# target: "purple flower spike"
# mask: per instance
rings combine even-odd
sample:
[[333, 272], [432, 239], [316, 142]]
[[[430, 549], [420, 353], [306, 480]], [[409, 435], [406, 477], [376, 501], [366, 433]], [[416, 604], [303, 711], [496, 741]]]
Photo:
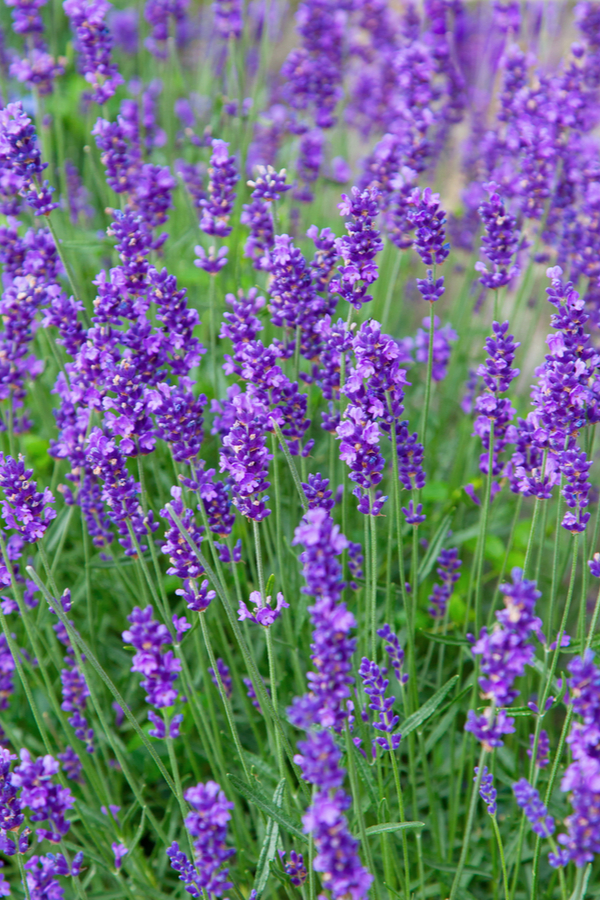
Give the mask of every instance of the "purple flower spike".
[[[549, 759], [550, 741], [547, 733], [545, 730], [541, 730], [538, 737], [538, 742], [536, 756], [536, 764], [540, 769], [546, 767], [549, 763]], [[533, 750], [534, 740], [535, 739], [532, 733], [529, 738], [530, 747], [527, 751], [527, 755], [531, 758]]]
[[[434, 324], [432, 377], [435, 382], [441, 381], [446, 377], [451, 351], [451, 343], [457, 340], [458, 336], [449, 323], [440, 328], [440, 319], [435, 315]], [[422, 319], [423, 329], [418, 329], [415, 338], [415, 357], [418, 362], [427, 362], [429, 358], [429, 317]]]
[[299, 887], [305, 883], [307, 876], [307, 872], [302, 853], [301, 855], [294, 850], [290, 850], [289, 859], [285, 860], [286, 855], [283, 851], [279, 851], [280, 857], [285, 871], [293, 885]]
[[34, 543], [43, 537], [49, 524], [56, 516], [56, 511], [46, 505], [55, 502], [49, 487], [42, 492], [37, 491], [37, 483], [31, 480], [33, 469], [25, 469], [24, 458], [20, 455], [18, 460], [0, 453], [0, 487], [5, 495], [2, 501], [2, 515], [8, 528], [16, 530], [27, 542]]
[[370, 699], [369, 708], [378, 713], [379, 717], [373, 724], [374, 729], [385, 732], [389, 737], [379, 736], [373, 740], [373, 750], [377, 744], [385, 750], [395, 750], [400, 746], [401, 734], [391, 734], [399, 721], [399, 717], [392, 712], [395, 697], [386, 697], [385, 694], [390, 682], [384, 677], [387, 672], [385, 668], [380, 669], [377, 664], [363, 657], [359, 669], [359, 673], [362, 679], [364, 689]]
[[179, 693], [174, 685], [181, 668], [181, 661], [175, 657], [172, 650], [162, 653], [163, 646], [171, 643], [171, 637], [166, 626], [154, 620], [152, 606], [148, 605], [144, 610], [136, 606], [128, 619], [131, 624], [131, 628], [123, 632], [122, 636], [124, 643], [133, 645], [136, 650], [133, 660], [131, 671], [140, 673], [145, 676], [140, 685], [147, 691], [146, 702], [159, 709], [172, 707]]
[[76, 802], [69, 789], [53, 783], [52, 779], [59, 771], [59, 763], [52, 757], [48, 755], [34, 760], [26, 749], [21, 749], [20, 754], [20, 763], [14, 770], [11, 777], [12, 786], [20, 789], [20, 804], [31, 809], [30, 818], [33, 822], [49, 821], [52, 827], [51, 831], [39, 827], [36, 832], [39, 840], [45, 839], [58, 844], [70, 829], [70, 822], [65, 819], [65, 814]]
[[554, 833], [555, 828], [554, 823], [554, 819], [548, 815], [548, 811], [540, 799], [538, 791], [530, 785], [528, 781], [524, 778], [513, 785], [515, 796], [517, 803], [524, 811], [527, 818], [532, 825], [532, 830], [541, 837], [548, 837]]
[[481, 284], [490, 289], [496, 290], [506, 285], [518, 272], [517, 266], [511, 265], [511, 261], [517, 250], [520, 237], [515, 218], [507, 212], [498, 192], [498, 185], [492, 182], [483, 186], [489, 195], [489, 201], [484, 201], [479, 208], [479, 214], [483, 223], [485, 232], [482, 238], [482, 251], [493, 265], [493, 271], [489, 272], [487, 267], [483, 262], [478, 262], [475, 267], [482, 275], [479, 280]]
[[398, 681], [402, 686], [408, 681], [408, 674], [403, 674], [401, 670], [404, 659], [404, 652], [400, 645], [397, 635], [391, 629], [390, 625], [386, 623], [383, 627], [377, 630], [377, 635], [387, 643], [385, 648]]
[[68, 17], [75, 35], [75, 47], [79, 55], [79, 69], [94, 90], [92, 94], [87, 95], [88, 99], [96, 102], [101, 105], [105, 103], [114, 95], [116, 88], [124, 82], [115, 64], [111, 62], [111, 54], [113, 43], [112, 33], [105, 23], [105, 16], [112, 6], [105, 0], [65, 0], [63, 6], [65, 13]]
[[184, 796], [192, 809], [185, 820], [186, 828], [194, 840], [194, 847], [196, 858], [196, 865], [199, 875], [199, 885], [207, 892], [214, 893], [219, 896], [232, 885], [227, 880], [228, 870], [220, 868], [235, 852], [234, 848], [228, 849], [224, 845], [227, 837], [227, 827], [234, 804], [226, 799], [224, 792], [216, 782], [208, 781], [186, 790]]
[[121, 843], [112, 842], [111, 846], [114, 856], [115, 869], [119, 870], [121, 867], [123, 858], [129, 851], [127, 847]]
[[476, 399], [475, 407], [478, 414], [474, 426], [474, 434], [480, 436], [485, 452], [480, 455], [480, 469], [484, 474], [488, 473], [491, 424], [494, 424], [494, 445], [492, 467], [492, 475], [499, 475], [502, 470], [500, 454], [508, 442], [510, 424], [515, 412], [509, 400], [498, 396], [507, 391], [515, 377], [519, 374], [519, 370], [512, 368], [516, 350], [521, 345], [515, 342], [512, 335], [507, 334], [509, 326], [508, 322], [501, 324], [493, 322], [493, 336], [486, 339], [485, 347], [489, 355], [485, 363], [479, 366], [476, 374], [484, 380], [485, 392]]
[[250, 602], [255, 605], [251, 613], [243, 601], [239, 602], [238, 616], [239, 620], [248, 619], [264, 627], [270, 627], [279, 617], [283, 608], [289, 608], [289, 604], [284, 600], [284, 596], [280, 591], [277, 595], [276, 607], [272, 608], [272, 596], [267, 596], [264, 603], [260, 591], [253, 591], [250, 595]]
[[417, 525], [426, 520], [426, 516], [422, 514], [423, 506], [420, 502], [415, 508], [413, 499], [409, 503], [408, 508], [402, 506], [402, 511], [405, 516], [407, 524], [412, 525]]
[[[488, 812], [492, 816], [496, 814], [497, 808], [496, 800], [497, 792], [493, 785], [493, 775], [489, 773], [487, 767], [484, 766], [479, 791], [480, 796], [486, 804]], [[475, 766], [475, 776], [473, 780], [476, 781], [479, 773], [479, 768]]]
[[592, 559], [588, 563], [589, 568], [592, 575], [597, 578], [600, 578], [600, 553], [595, 553]]
[[[221, 680], [226, 697], [231, 699], [233, 692], [233, 683], [229, 668], [220, 657], [216, 659], [218, 674]], [[219, 683], [216, 672], [212, 667], [208, 667], [208, 672], [215, 687], [219, 688]]]
[[214, 16], [215, 29], [220, 38], [224, 40], [240, 40], [243, 30], [243, 21], [242, 10], [243, 6], [241, 0], [214, 0], [211, 6]]
[[442, 580], [442, 584], [435, 584], [432, 593], [428, 598], [431, 604], [428, 610], [429, 614], [435, 618], [443, 618], [445, 614], [448, 601], [452, 593], [453, 587], [460, 577], [460, 570], [462, 563], [458, 556], [458, 549], [453, 549], [443, 550], [437, 560], [438, 564], [437, 573]]
[[343, 265], [338, 267], [340, 275], [331, 280], [331, 290], [338, 293], [356, 309], [360, 310], [363, 304], [372, 301], [372, 296], [367, 293], [369, 287], [378, 277], [378, 267], [374, 261], [377, 254], [383, 247], [379, 231], [374, 228], [374, 221], [378, 213], [377, 194], [373, 188], [362, 192], [357, 188], [353, 188], [350, 196], [342, 194], [342, 201], [338, 206], [342, 215], [351, 218], [346, 224], [348, 235], [339, 239], [336, 243], [338, 253], [343, 258]]
[[228, 156], [228, 144], [222, 140], [216, 139], [211, 142], [213, 150], [208, 171], [209, 179], [206, 199], [200, 201], [203, 211], [199, 226], [205, 233], [222, 237], [229, 235], [232, 229], [228, 223], [233, 207], [236, 195], [234, 189], [238, 179], [238, 175], [234, 156]]
[[261, 201], [270, 202], [279, 200], [282, 193], [290, 190], [291, 186], [286, 184], [286, 170], [282, 169], [278, 172], [271, 166], [257, 166], [257, 174], [255, 180], [251, 180], [247, 181], [247, 185], [252, 188], [252, 199]]
[[216, 275], [228, 262], [227, 256], [228, 252], [228, 247], [221, 247], [217, 252], [215, 247], [209, 248], [208, 255], [202, 246], [198, 245], [194, 249], [198, 259], [194, 260], [194, 265], [202, 269], [212, 276]]
[[410, 196], [410, 206], [408, 216], [411, 227], [415, 229], [414, 244], [423, 262], [427, 266], [443, 263], [449, 253], [449, 244], [445, 242], [445, 213], [439, 206], [439, 195], [432, 192], [430, 188], [425, 188], [422, 192], [416, 187]]

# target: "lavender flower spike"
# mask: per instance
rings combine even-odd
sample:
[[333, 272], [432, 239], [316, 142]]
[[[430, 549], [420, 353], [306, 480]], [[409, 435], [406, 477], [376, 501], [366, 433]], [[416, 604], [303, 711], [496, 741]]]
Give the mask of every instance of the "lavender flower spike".
[[249, 619], [255, 623], [267, 627], [271, 626], [281, 614], [283, 608], [289, 608], [289, 604], [284, 600], [284, 596], [280, 591], [277, 595], [276, 607], [272, 608], [272, 596], [266, 597], [264, 603], [260, 591], [253, 591], [250, 595], [250, 602], [254, 604], [254, 608], [251, 613], [244, 602], [240, 600], [239, 604], [238, 615], [239, 620]]
[[26, 470], [23, 457], [19, 456], [18, 460], [0, 453], [0, 484], [5, 498], [2, 502], [2, 515], [8, 527], [18, 532], [27, 542], [34, 543], [43, 537], [50, 521], [56, 517], [56, 511], [47, 505], [55, 502], [49, 487], [42, 492], [37, 491], [37, 483], [31, 480], [32, 469]]

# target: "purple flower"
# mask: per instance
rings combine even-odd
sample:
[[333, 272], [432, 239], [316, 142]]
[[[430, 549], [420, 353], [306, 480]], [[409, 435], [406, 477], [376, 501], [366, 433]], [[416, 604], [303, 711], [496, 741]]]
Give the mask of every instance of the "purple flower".
[[69, 18], [75, 35], [75, 46], [79, 54], [79, 68], [88, 83], [92, 85], [94, 91], [87, 98], [102, 105], [113, 96], [118, 86], [124, 82], [115, 64], [110, 61], [113, 42], [112, 32], [106, 27], [105, 18], [111, 6], [106, 0], [65, 0], [62, 7]]
[[458, 556], [458, 549], [443, 549], [437, 561], [438, 565], [437, 572], [443, 583], [434, 585], [432, 593], [428, 598], [431, 604], [428, 610], [429, 614], [435, 618], [443, 618], [445, 614], [448, 601], [452, 593], [453, 587], [460, 577], [460, 570], [462, 563]]
[[167, 59], [166, 43], [168, 39], [171, 25], [170, 21], [171, 17], [174, 19], [175, 27], [182, 26], [186, 18], [186, 11], [190, 0], [146, 0], [144, 11], [144, 17], [151, 27], [151, 35], [146, 39], [145, 44], [152, 54], [160, 59]]
[[[138, 541], [150, 531], [155, 530], [151, 512], [145, 517], [138, 499], [139, 486], [129, 473], [122, 455], [114, 440], [110, 439], [98, 428], [94, 428], [89, 437], [86, 453], [86, 463], [92, 473], [103, 478], [102, 498], [108, 506], [110, 519], [116, 525], [120, 535], [119, 542], [127, 555], [137, 555], [137, 550], [131, 538], [127, 525], [129, 521]], [[145, 545], [140, 544], [142, 551]]]
[[[233, 692], [233, 682], [231, 677], [229, 668], [220, 657], [216, 661], [218, 673], [227, 699], [231, 699]], [[215, 687], [219, 688], [219, 682], [217, 675], [212, 667], [208, 667], [208, 672]]]
[[286, 854], [280, 850], [279, 853], [283, 867], [291, 882], [294, 886], [299, 887], [305, 883], [307, 876], [307, 872], [303, 857], [303, 855], [298, 853], [292, 849], [289, 853], [289, 859], [285, 860]]
[[331, 793], [325, 790], [320, 790], [302, 819], [305, 832], [311, 835], [315, 843], [316, 855], [313, 862], [314, 869], [321, 874], [322, 883], [330, 890], [333, 900], [342, 900], [346, 897], [351, 897], [355, 900], [363, 900], [367, 895], [374, 877], [362, 866], [358, 853], [358, 841], [350, 834], [344, 812], [350, 805], [350, 799], [341, 789]]
[[114, 857], [115, 869], [118, 870], [121, 868], [122, 861], [124, 857], [129, 851], [127, 847], [122, 843], [112, 842], [111, 847]]
[[515, 217], [508, 213], [497, 191], [498, 186], [492, 182], [484, 186], [489, 195], [489, 201], [484, 201], [479, 208], [479, 214], [483, 223], [485, 232], [482, 238], [482, 251], [493, 265], [493, 270], [491, 274], [484, 263], [478, 262], [474, 268], [483, 274], [478, 281], [489, 289], [496, 290], [506, 285], [519, 272], [516, 265], [511, 266], [511, 261], [517, 250], [520, 238]]
[[410, 206], [408, 216], [411, 227], [415, 229], [414, 244], [424, 264], [430, 266], [443, 263], [449, 253], [449, 244], [445, 242], [445, 213], [439, 206], [439, 195], [432, 192], [430, 188], [425, 188], [422, 192], [416, 187], [410, 196], [409, 202]]
[[522, 570], [515, 568], [512, 572], [512, 584], [501, 584], [500, 590], [504, 596], [505, 609], [496, 613], [497, 623], [489, 633], [487, 628], [482, 628], [478, 640], [473, 644], [472, 653], [481, 656], [479, 684], [484, 697], [493, 701], [494, 706], [485, 710], [481, 717], [477, 717], [473, 711], [469, 711], [466, 730], [472, 731], [485, 747], [502, 746], [501, 735], [513, 730], [513, 719], [507, 719], [503, 709], [496, 714], [493, 707], [510, 705], [518, 694], [513, 685], [515, 679], [523, 674], [526, 665], [532, 664], [535, 652], [529, 641], [532, 633], [540, 637], [541, 620], [533, 614], [536, 601], [541, 596], [534, 581], [524, 580]]
[[7, 836], [7, 832], [16, 835], [21, 825], [24, 821], [24, 816], [22, 810], [24, 803], [18, 798], [18, 786], [13, 783], [10, 770], [11, 762], [18, 758], [0, 745], [0, 850], [10, 856], [17, 852], [11, 836]]
[[266, 479], [269, 461], [272, 457], [266, 446], [266, 431], [270, 427], [266, 408], [260, 400], [249, 391], [235, 397], [232, 402], [235, 420], [230, 430], [223, 438], [220, 454], [220, 471], [227, 471], [231, 477], [234, 502], [241, 513], [249, 518], [260, 521], [270, 514], [270, 510], [264, 505], [269, 496], [260, 496], [270, 485]]
[[384, 696], [389, 685], [389, 680], [384, 676], [388, 673], [385, 667], [381, 669], [377, 664], [363, 657], [359, 669], [359, 673], [363, 682], [363, 687], [370, 700], [369, 708], [373, 710], [379, 714], [379, 718], [373, 722], [373, 726], [376, 730], [385, 732], [389, 737], [379, 736], [373, 740], [373, 752], [376, 744], [386, 750], [395, 750], [400, 746], [401, 734], [391, 734], [399, 721], [399, 716], [395, 715], [392, 710], [395, 698]]
[[194, 839], [195, 863], [197, 874], [196, 885], [208, 894], [212, 893], [219, 896], [231, 886], [227, 879], [228, 869], [221, 866], [236, 852], [233, 848], [227, 849], [225, 845], [227, 837], [227, 824], [231, 817], [230, 810], [234, 807], [233, 803], [227, 800], [224, 793], [216, 782], [210, 781], [201, 783], [185, 791], [184, 797], [192, 809], [184, 821], [190, 836]]
[[541, 837], [549, 837], [555, 831], [554, 819], [548, 815], [548, 811], [540, 799], [538, 791], [530, 785], [528, 781], [524, 778], [514, 784], [513, 787], [517, 803], [524, 811], [527, 818], [532, 825], [532, 830]]
[[[336, 429], [337, 435], [340, 439], [340, 459], [348, 465], [350, 469], [349, 479], [357, 483], [359, 489], [367, 493], [381, 481], [385, 463], [379, 447], [380, 430], [378, 424], [370, 419], [361, 405], [349, 404], [345, 411], [345, 417]], [[357, 496], [362, 497], [361, 491]]]
[[308, 673], [309, 693], [301, 697], [297, 697], [287, 712], [292, 723], [305, 729], [314, 723], [340, 730], [348, 713], [345, 702], [350, 696], [352, 657], [356, 642], [348, 633], [356, 624], [354, 617], [339, 600], [343, 586], [341, 565], [337, 559], [348, 543], [325, 509], [317, 507], [307, 512], [296, 530], [293, 544], [302, 544], [305, 548], [300, 557], [307, 586], [301, 590], [317, 598], [315, 604], [309, 608], [313, 629], [311, 656], [315, 671]]
[[175, 628], [177, 642], [180, 643], [185, 635], [185, 632], [189, 630], [192, 626], [187, 620], [184, 616], [179, 618], [175, 613], [172, 618], [173, 627]]
[[53, 830], [38, 828], [36, 832], [39, 840], [46, 839], [54, 843], [59, 843], [69, 830], [70, 822], [65, 819], [65, 814], [76, 802], [69, 789], [53, 783], [52, 779], [59, 771], [59, 763], [52, 757], [48, 755], [34, 760], [26, 749], [21, 749], [20, 754], [20, 764], [16, 766], [11, 776], [11, 782], [14, 787], [20, 788], [20, 803], [31, 810], [30, 817], [33, 822], [49, 821]]
[[253, 591], [250, 595], [250, 602], [255, 605], [251, 613], [244, 602], [240, 600], [239, 604], [238, 615], [239, 620], [249, 619], [255, 623], [269, 628], [281, 614], [282, 608], [289, 608], [289, 604], [284, 600], [284, 596], [280, 591], [277, 595], [276, 607], [272, 608], [272, 596], [266, 597], [264, 603], [260, 591]]
[[[479, 791], [480, 796], [486, 804], [488, 812], [492, 816], [496, 814], [497, 810], [497, 806], [496, 802], [497, 792], [493, 785], [493, 774], [489, 773], [487, 767], [484, 766], [481, 779]], [[479, 768], [475, 766], [475, 776], [473, 780], [476, 781], [479, 773]]]
[[386, 643], [386, 650], [398, 681], [402, 686], [408, 681], [408, 674], [402, 674], [401, 670], [404, 659], [404, 652], [400, 645], [397, 635], [391, 629], [388, 623], [383, 626], [383, 627], [377, 630], [377, 635], [383, 639]]
[[237, 40], [241, 38], [243, 30], [243, 26], [242, 5], [241, 0], [214, 0], [211, 6], [214, 16], [215, 29], [218, 35], [224, 40], [232, 39]]
[[181, 661], [174, 657], [173, 651], [162, 652], [163, 645], [171, 644], [172, 640], [167, 627], [153, 619], [153, 608], [149, 604], [144, 610], [136, 606], [128, 619], [132, 626], [122, 634], [124, 643], [133, 645], [136, 651], [133, 658], [131, 671], [141, 673], [144, 677], [140, 685], [147, 691], [146, 702], [159, 709], [169, 708], [174, 705], [179, 691], [173, 686], [181, 669]]
[[378, 267], [374, 261], [376, 255], [383, 247], [379, 231], [374, 228], [374, 221], [378, 213], [377, 196], [376, 191], [369, 189], [362, 192], [353, 187], [350, 197], [342, 194], [342, 201], [338, 206], [342, 215], [351, 218], [346, 224], [348, 235], [341, 238], [336, 242], [337, 250], [343, 261], [343, 265], [337, 268], [340, 275], [331, 280], [331, 290], [338, 293], [356, 309], [360, 310], [363, 304], [372, 300], [372, 296], [367, 293], [368, 288], [378, 277]]
[[[439, 328], [440, 322], [439, 318], [435, 315], [434, 322], [432, 377], [434, 381], [441, 381], [446, 377], [448, 364], [450, 359], [451, 348], [450, 344], [457, 340], [458, 336], [449, 323]], [[429, 317], [422, 319], [423, 329], [418, 329], [415, 338], [415, 357], [418, 362], [427, 362], [429, 358]]]
[[89, 690], [84, 676], [77, 664], [71, 649], [64, 658], [63, 663], [65, 667], [61, 671], [61, 680], [63, 701], [60, 706], [62, 710], [71, 713], [68, 722], [74, 728], [76, 737], [85, 742], [87, 753], [93, 753], [95, 749], [93, 743], [94, 731], [88, 724], [83, 714], [86, 708], [86, 700], [89, 695]]
[[[1, 870], [5, 863], [0, 863], [0, 897], [5, 897], [10, 896], [11, 892], [9, 883], [7, 882], [3, 872]], [[301, 855], [299, 859], [302, 859]]]
[[194, 248], [197, 258], [193, 264], [202, 269], [212, 276], [216, 275], [228, 262], [227, 256], [228, 252], [228, 247], [221, 247], [217, 252], [215, 247], [209, 248], [208, 255], [202, 246], [198, 245]]
[[490, 751], [496, 747], [503, 746], [503, 736], [515, 732], [514, 719], [508, 717], [503, 709], [494, 714], [492, 707], [488, 707], [480, 717], [472, 710], [468, 711], [465, 730], [474, 734], [475, 738], [481, 742], [484, 749]]
[[67, 778], [77, 782], [82, 782], [80, 777], [82, 770], [82, 765], [76, 752], [72, 747], [67, 747], [64, 753], [58, 754], [58, 758], [61, 762], [63, 771]]
[[[550, 743], [548, 735], [546, 731], [542, 729], [539, 734], [536, 755], [536, 759], [535, 763], [540, 769], [546, 767], [549, 763], [549, 757]], [[532, 755], [535, 738], [532, 733], [529, 738], [530, 747], [527, 751], [527, 754], [531, 759]]]
[[25, 865], [27, 885], [30, 897], [34, 900], [62, 900], [63, 890], [57, 876], [77, 876], [80, 872], [83, 859], [83, 852], [79, 851], [75, 856], [71, 868], [67, 863], [63, 854], [48, 854], [44, 856], [33, 856]]
[[108, 22], [114, 40], [119, 49], [132, 56], [138, 52], [139, 33], [138, 10], [134, 7], [128, 7], [122, 10], [120, 9], [114, 9], [109, 13]]
[[302, 483], [302, 487], [308, 503], [309, 509], [320, 507], [330, 512], [334, 505], [334, 501], [332, 491], [328, 489], [329, 481], [318, 473], [314, 475], [309, 473], [308, 479], [308, 483]]
[[419, 503], [415, 508], [414, 502], [411, 498], [407, 508], [402, 506], [402, 511], [404, 514], [406, 519], [406, 523], [410, 525], [417, 525], [426, 520], [426, 515], [422, 514], [423, 504]]
[[279, 200], [282, 193], [290, 190], [291, 186], [286, 184], [286, 170], [282, 169], [278, 172], [271, 166], [264, 166], [258, 165], [256, 179], [247, 181], [247, 185], [253, 189], [251, 196], [253, 200], [269, 202]]
[[7, 526], [17, 532], [30, 543], [34, 543], [44, 536], [49, 523], [56, 517], [56, 512], [46, 504], [54, 503], [54, 498], [49, 488], [45, 488], [43, 492], [37, 491], [37, 483], [31, 480], [33, 469], [25, 469], [24, 459], [22, 455], [16, 460], [10, 456], [0, 455], [0, 487], [5, 495], [2, 501], [2, 514]]
[[238, 180], [238, 175], [234, 157], [227, 154], [228, 144], [221, 140], [216, 139], [211, 142], [213, 150], [208, 171], [209, 179], [206, 199], [201, 202], [203, 211], [199, 226], [205, 233], [222, 237], [227, 236], [232, 230], [228, 223], [234, 204], [236, 194], [234, 188]]
[[331, 790], [342, 786], [345, 776], [345, 770], [339, 766], [342, 755], [329, 731], [309, 731], [306, 740], [298, 742], [300, 753], [295, 755], [294, 760], [301, 770], [305, 780], [323, 790]]
[[22, 59], [16, 59], [11, 63], [9, 73], [20, 82], [36, 88], [41, 97], [52, 93], [54, 79], [64, 74], [64, 57], [55, 62], [54, 57], [42, 50], [33, 47], [29, 52], [28, 56]]
[[189, 462], [197, 458], [203, 438], [203, 411], [207, 401], [206, 396], [201, 394], [196, 398], [191, 389], [193, 382], [185, 377], [180, 377], [178, 385], [169, 385], [163, 382], [159, 383], [155, 389], [147, 392], [145, 398], [148, 411], [154, 414], [157, 426], [157, 436], [170, 445], [175, 462]]
[[489, 355], [485, 363], [479, 366], [477, 373], [484, 380], [485, 392], [476, 399], [475, 407], [478, 414], [474, 426], [474, 434], [481, 437], [484, 450], [488, 451], [481, 454], [479, 466], [481, 471], [487, 474], [489, 465], [489, 453], [491, 425], [494, 424], [494, 440], [492, 474], [499, 475], [502, 470], [500, 454], [508, 442], [508, 428], [514, 415], [514, 410], [509, 400], [498, 395], [508, 390], [513, 379], [519, 374], [519, 370], [511, 367], [519, 343], [515, 343], [512, 335], [507, 335], [509, 322], [501, 324], [494, 322], [493, 326], [494, 336], [486, 339], [486, 349]]

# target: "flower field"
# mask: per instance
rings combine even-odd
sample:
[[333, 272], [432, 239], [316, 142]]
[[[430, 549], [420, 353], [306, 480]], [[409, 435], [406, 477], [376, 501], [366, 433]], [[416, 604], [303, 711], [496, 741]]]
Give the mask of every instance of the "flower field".
[[4, 0], [0, 16], [0, 896], [41, 900], [159, 900], [186, 896], [235, 900], [582, 900], [600, 897], [600, 489], [595, 435], [600, 406], [600, 2], [396, 0], [145, 0], [128, 7], [101, 0]]

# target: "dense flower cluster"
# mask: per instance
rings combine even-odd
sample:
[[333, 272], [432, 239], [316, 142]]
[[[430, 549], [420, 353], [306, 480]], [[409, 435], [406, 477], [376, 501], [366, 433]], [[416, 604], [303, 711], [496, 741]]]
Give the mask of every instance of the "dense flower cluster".
[[535, 604], [541, 595], [534, 581], [524, 580], [522, 571], [516, 567], [512, 572], [512, 582], [500, 585], [505, 608], [496, 613], [497, 622], [491, 631], [484, 627], [472, 648], [472, 653], [481, 657], [479, 684], [484, 698], [493, 702], [479, 717], [473, 710], [469, 711], [465, 729], [472, 732], [487, 748], [503, 745], [502, 736], [514, 731], [514, 719], [508, 718], [501, 708], [497, 713], [495, 708], [510, 705], [519, 693], [513, 686], [516, 678], [523, 674], [525, 666], [532, 663], [535, 651], [530, 639], [532, 634], [540, 636], [541, 620], [534, 615]]
[[[136, 606], [128, 619], [132, 626], [123, 632], [122, 637], [125, 644], [132, 644], [136, 651], [130, 671], [141, 673], [144, 677], [141, 685], [146, 691], [146, 702], [160, 710], [172, 707], [177, 699], [178, 691], [174, 685], [181, 668], [181, 661], [175, 657], [172, 650], [162, 653], [163, 646], [173, 643], [167, 626], [154, 620], [152, 606], [148, 605], [144, 610]], [[151, 710], [147, 715], [154, 725], [154, 730], [150, 732], [154, 737], [165, 738], [165, 723]], [[169, 728], [169, 738], [178, 736], [182, 716], [177, 714], [171, 721]]]
[[381, 668], [375, 663], [363, 657], [359, 670], [359, 674], [362, 680], [365, 693], [369, 696], [370, 701], [369, 708], [378, 713], [380, 717], [372, 723], [375, 730], [384, 732], [388, 737], [381, 735], [373, 740], [373, 750], [375, 755], [377, 745], [386, 750], [394, 751], [400, 746], [401, 734], [393, 732], [399, 721], [399, 716], [394, 714], [392, 710], [395, 697], [385, 695], [390, 681], [384, 676], [388, 673], [385, 667]]

